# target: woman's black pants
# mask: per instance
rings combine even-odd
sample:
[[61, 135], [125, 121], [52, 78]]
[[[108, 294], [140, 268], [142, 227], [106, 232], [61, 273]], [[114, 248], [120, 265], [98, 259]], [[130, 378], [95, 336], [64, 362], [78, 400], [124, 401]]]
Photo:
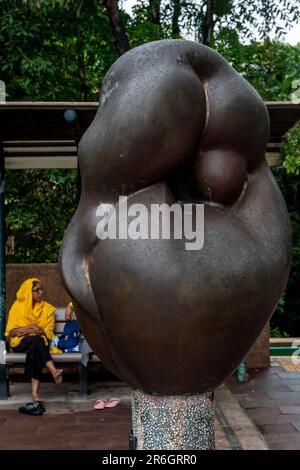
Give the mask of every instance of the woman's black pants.
[[13, 351], [19, 353], [26, 353], [25, 369], [25, 373], [26, 377], [30, 380], [33, 378], [41, 381], [42, 374], [42, 370], [45, 365], [48, 361], [52, 359], [49, 352], [49, 348], [46, 346], [44, 341], [42, 337], [36, 335], [34, 336], [27, 336], [23, 338], [21, 342], [17, 347], [13, 348]]

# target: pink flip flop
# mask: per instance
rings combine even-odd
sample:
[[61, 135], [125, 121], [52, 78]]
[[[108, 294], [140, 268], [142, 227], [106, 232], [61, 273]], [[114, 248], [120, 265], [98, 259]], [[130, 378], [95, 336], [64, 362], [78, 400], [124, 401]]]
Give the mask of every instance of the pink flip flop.
[[100, 409], [104, 409], [106, 405], [107, 401], [106, 403], [106, 400], [97, 400], [94, 406], [94, 409], [98, 410]]
[[105, 408], [111, 408], [117, 406], [120, 402], [121, 401], [117, 398], [112, 398], [105, 403]]

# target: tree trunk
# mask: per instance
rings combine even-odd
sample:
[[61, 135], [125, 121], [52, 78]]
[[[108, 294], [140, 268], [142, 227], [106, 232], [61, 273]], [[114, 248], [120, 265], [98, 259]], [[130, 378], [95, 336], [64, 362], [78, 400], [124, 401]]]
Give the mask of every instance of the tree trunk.
[[173, 6], [172, 23], [172, 36], [179, 36], [180, 34], [179, 19], [181, 12], [181, 0], [173, 0], [172, 2]]
[[77, 71], [80, 81], [80, 95], [81, 101], [86, 101], [88, 89], [88, 86], [86, 81], [85, 68], [83, 49], [83, 45], [81, 29], [80, 25], [78, 23], [77, 30], [76, 44], [77, 56]]
[[106, 8], [113, 36], [115, 40], [115, 46], [117, 51], [119, 55], [121, 55], [128, 51], [130, 47], [126, 32], [121, 19], [120, 12], [118, 6], [118, 0], [103, 0], [103, 4]]
[[149, 0], [150, 18], [152, 22], [153, 23], [159, 25], [160, 25], [160, 0]]
[[266, 40], [269, 38], [270, 28], [270, 7], [269, 0], [265, 0], [264, 4], [263, 5], [264, 26], [263, 39]]
[[207, 0], [207, 5], [204, 23], [203, 30], [203, 41], [202, 41], [204, 45], [211, 46], [213, 38], [213, 31], [214, 25], [213, 16], [214, 4], [214, 0]]
[[83, 54], [84, 47], [83, 42], [82, 31], [80, 21], [80, 17], [81, 9], [83, 5], [83, 0], [81, 0], [78, 5], [76, 11], [77, 28], [76, 33], [76, 42], [77, 64], [77, 71], [80, 81], [80, 97], [81, 101], [86, 101], [88, 89], [88, 85], [87, 85], [85, 72], [84, 53]]

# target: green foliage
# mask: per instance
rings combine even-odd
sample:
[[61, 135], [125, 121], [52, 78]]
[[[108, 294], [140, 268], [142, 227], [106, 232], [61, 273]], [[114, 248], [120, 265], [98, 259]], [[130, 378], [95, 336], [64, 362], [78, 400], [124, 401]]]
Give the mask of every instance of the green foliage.
[[[263, 39], [269, 39], [271, 32], [278, 38], [282, 38], [291, 24], [297, 22], [300, 17], [299, 4], [298, 0], [274, 0], [270, 1], [264, 0], [245, 0], [241, 1], [235, 0], [231, 1], [225, 0], [221, 0], [220, 4], [224, 4], [224, 8], [220, 12], [218, 17], [216, 14], [216, 30], [217, 34], [225, 27], [229, 27], [238, 33], [240, 40], [244, 41], [246, 40], [254, 42], [256, 38]], [[219, 4], [218, 0], [215, 4]]]
[[[1, 49], [0, 62], [1, 78], [7, 84], [7, 100], [71, 101], [88, 100], [97, 100], [103, 77], [117, 56], [107, 14], [101, 2], [94, 0], [47, 0], [39, 1], [1, 0], [0, 5], [0, 37]], [[267, 39], [263, 31], [275, 29], [286, 28], [299, 17], [299, 10], [295, 6], [295, 1], [269, 2], [267, 11], [262, 0], [237, 2], [230, 0], [219, 0], [214, 7], [214, 47], [241, 73], [251, 82], [265, 99], [287, 99], [291, 91], [291, 81], [299, 75], [300, 46], [294, 48], [276, 41], [253, 42], [253, 35], [258, 33]], [[132, 47], [154, 40], [172, 37], [172, 25], [173, 3], [165, 0], [161, 2], [161, 24], [152, 23], [149, 13], [149, 2], [145, 0], [138, 0], [133, 8], [132, 17], [122, 11], [122, 17]], [[197, 28], [202, 31], [206, 8], [206, 2], [190, 1], [181, 2], [181, 14], [179, 20], [182, 34], [197, 34], [201, 41], [201, 33], [197, 33]], [[245, 38], [252, 38], [252, 42], [246, 46], [242, 44]], [[83, 74], [85, 82], [83, 86], [80, 79]], [[264, 21], [260, 26], [259, 18]]]
[[288, 334], [285, 332], [280, 330], [279, 327], [276, 327], [272, 328], [271, 326], [270, 331], [270, 337], [273, 338], [281, 338], [288, 337]]
[[285, 292], [281, 298], [274, 314], [271, 320], [271, 328], [278, 328], [280, 332], [285, 332], [290, 336], [300, 336], [300, 299], [299, 295], [300, 275], [300, 178], [296, 175], [288, 175], [282, 166], [272, 170], [285, 199], [290, 216], [293, 236], [292, 263], [288, 283]]
[[295, 80], [299, 79], [300, 50], [300, 43], [296, 46], [294, 46], [276, 41], [265, 40], [264, 42], [256, 42], [246, 45], [240, 43], [237, 32], [225, 27], [216, 38], [216, 48], [219, 53], [224, 56], [238, 72], [252, 84], [265, 101], [290, 101], [293, 90], [293, 84]]
[[284, 148], [284, 160], [283, 165], [287, 172], [287, 173], [291, 174], [300, 175], [300, 122], [299, 122], [287, 133]]
[[[212, 47], [216, 46], [218, 36], [227, 28], [235, 32], [241, 42], [260, 40], [265, 40], [269, 38], [271, 34], [280, 40], [287, 31], [292, 23], [296, 23], [300, 17], [300, 13], [298, 0], [274, 0], [270, 1], [264, 0], [245, 0], [241, 1], [237, 0], [216, 0], [213, 6], [213, 22], [212, 26], [214, 31], [213, 36]], [[207, 5], [208, 1], [203, 1], [191, 0], [182, 2], [181, 30], [189, 33], [193, 32], [198, 41], [202, 42], [204, 26], [206, 19]]]
[[293, 238], [293, 255], [291, 269], [287, 286], [284, 295], [275, 312], [271, 321], [271, 326], [276, 327], [281, 332], [286, 331], [291, 336], [300, 336], [300, 300], [299, 296], [300, 274], [300, 178], [299, 174], [300, 164], [300, 121], [287, 134], [284, 144], [283, 153], [284, 159], [282, 167], [278, 168], [274, 170], [275, 176], [283, 194], [289, 211], [292, 226]]
[[130, 44], [132, 48], [148, 42], [163, 39], [167, 39], [172, 38], [171, 24], [167, 21], [169, 5], [162, 7], [161, 16], [161, 24], [156, 24], [149, 20], [149, 10], [148, 3], [144, 0], [139, 0], [133, 7], [133, 14], [127, 25], [127, 29], [130, 40]]
[[14, 236], [15, 242], [15, 254], [7, 256], [7, 262], [19, 263], [40, 262], [56, 262], [59, 249], [64, 232], [76, 208], [77, 190], [76, 184], [77, 180], [77, 170], [14, 170], [6, 173], [6, 213], [7, 233]]
[[80, 73], [80, 54], [84, 58], [84, 72], [87, 85], [87, 93], [84, 99], [93, 101], [98, 100], [99, 91], [105, 73], [117, 56], [112, 44], [112, 36], [107, 15], [100, 2], [76, 0], [69, 1], [51, 0], [19, 2], [21, 0], [12, 0], [0, 3], [0, 31], [1, 53], [0, 62], [1, 78], [7, 84], [7, 100], [60, 101], [81, 101], [79, 71]]
[[[56, 0], [30, 1], [10, 0], [0, 2], [0, 38], [1, 48], [0, 61], [1, 79], [6, 82], [7, 100], [26, 101], [80, 101], [82, 97], [79, 75], [79, 55], [83, 54], [85, 79], [87, 86], [86, 100], [97, 101], [103, 78], [107, 70], [117, 57], [115, 50], [112, 46], [112, 36], [107, 15], [100, 2], [88, 0]], [[76, 208], [76, 170], [27, 170], [25, 171], [11, 171], [6, 173], [6, 212], [7, 234], [15, 236], [15, 253], [7, 258], [7, 262], [56, 262], [59, 247], [65, 230]]]

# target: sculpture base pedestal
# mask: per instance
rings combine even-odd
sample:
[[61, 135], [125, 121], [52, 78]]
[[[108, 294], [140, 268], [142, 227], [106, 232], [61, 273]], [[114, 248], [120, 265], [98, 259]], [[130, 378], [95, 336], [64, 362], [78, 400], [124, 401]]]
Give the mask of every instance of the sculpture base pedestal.
[[189, 395], [168, 395], [170, 396], [153, 395], [139, 390], [132, 393], [132, 431], [136, 441], [136, 449], [141, 450], [205, 450], [214, 449], [215, 445], [214, 427], [215, 413], [215, 408], [211, 393], [207, 394]]

